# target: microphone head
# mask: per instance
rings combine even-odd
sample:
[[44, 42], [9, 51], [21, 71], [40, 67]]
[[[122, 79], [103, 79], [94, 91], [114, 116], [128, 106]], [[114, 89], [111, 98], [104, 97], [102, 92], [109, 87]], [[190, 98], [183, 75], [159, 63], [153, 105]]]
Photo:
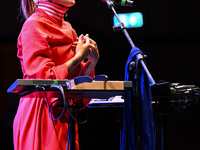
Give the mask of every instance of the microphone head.
[[[125, 5], [128, 6], [132, 7], [134, 2], [135, 1], [129, 0], [125, 0]], [[122, 2], [123, 0], [120, 1]]]
[[[109, 0], [107, 1], [112, 1], [114, 4], [123, 6], [127, 6], [132, 7], [134, 1], [130, 0]], [[107, 0], [99, 0], [101, 1], [105, 3], [106, 3]]]

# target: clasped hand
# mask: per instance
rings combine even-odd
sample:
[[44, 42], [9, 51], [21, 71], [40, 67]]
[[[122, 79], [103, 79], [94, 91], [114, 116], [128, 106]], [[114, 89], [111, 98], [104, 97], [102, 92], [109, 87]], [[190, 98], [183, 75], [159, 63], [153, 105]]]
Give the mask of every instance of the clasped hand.
[[98, 48], [96, 42], [91, 39], [88, 34], [85, 35], [85, 37], [82, 33], [77, 40], [77, 41], [73, 43], [73, 46], [76, 46], [75, 51], [76, 51], [76, 55], [79, 56], [80, 59], [85, 60], [87, 58], [89, 59], [91, 63], [95, 63], [96, 64], [99, 58], [99, 53]]

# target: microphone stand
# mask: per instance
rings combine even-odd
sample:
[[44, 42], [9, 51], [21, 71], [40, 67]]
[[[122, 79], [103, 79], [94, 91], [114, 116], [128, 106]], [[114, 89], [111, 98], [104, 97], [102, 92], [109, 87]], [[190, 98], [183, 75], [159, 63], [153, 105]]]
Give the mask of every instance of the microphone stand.
[[[134, 80], [135, 86], [133, 86], [133, 90], [136, 92], [133, 92], [135, 95], [136, 100], [135, 105], [136, 110], [134, 114], [136, 118], [135, 127], [136, 127], [135, 131], [136, 139], [135, 138], [137, 148], [138, 150], [142, 150], [143, 145], [142, 147], [141, 131], [141, 111], [140, 113], [141, 107], [141, 90], [140, 81], [139, 76], [140, 78], [140, 72], [136, 70], [138, 70], [139, 63], [140, 63], [144, 70], [146, 74], [151, 86], [153, 86], [156, 84], [153, 78], [147, 68], [145, 63], [144, 63], [142, 54], [139, 53], [135, 55], [135, 63], [134, 61], [130, 62], [129, 66], [129, 70], [130, 72], [131, 70], [134, 75]], [[124, 25], [119, 18], [114, 8], [114, 1], [110, 0], [105, 0], [108, 6], [113, 12], [117, 19], [119, 23], [119, 24], [113, 27], [113, 29], [114, 31], [121, 30], [123, 31], [128, 41], [132, 47], [132, 48], [135, 47], [135, 46], [128, 33]], [[136, 71], [133, 73], [133, 67]]]
[[[113, 27], [114, 31], [118, 30], [122, 30], [124, 33], [128, 41], [132, 47], [132, 48], [135, 47], [135, 46], [126, 29], [124, 25], [119, 18], [114, 8], [114, 2], [111, 0], [106, 0], [106, 2], [109, 8], [112, 9], [113, 12], [119, 23], [119, 24]], [[138, 60], [142, 66], [146, 73], [149, 81], [151, 85], [152, 86], [156, 84], [153, 78], [145, 64], [143, 60], [143, 57], [140, 53], [136, 55], [136, 60]]]

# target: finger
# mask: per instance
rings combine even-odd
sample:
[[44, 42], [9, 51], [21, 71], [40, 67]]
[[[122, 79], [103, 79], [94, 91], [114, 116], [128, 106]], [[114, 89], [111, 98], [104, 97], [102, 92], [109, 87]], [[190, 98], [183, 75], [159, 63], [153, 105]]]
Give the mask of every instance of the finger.
[[79, 40], [84, 38], [84, 36], [85, 35], [81, 34], [78, 39], [79, 39]]
[[92, 48], [91, 47], [89, 48], [90, 52], [92, 52]]
[[85, 44], [87, 44], [92, 45], [90, 43], [90, 39], [87, 37], [85, 37]]
[[84, 42], [84, 35], [82, 33], [79, 37], [79, 42]]
[[93, 44], [96, 44], [96, 42], [90, 38], [89, 38], [89, 34], [86, 34], [85, 37], [87, 37], [91, 40], [89, 41]]
[[91, 45], [92, 43], [95, 47], [96, 46], [96, 42], [90, 38]]

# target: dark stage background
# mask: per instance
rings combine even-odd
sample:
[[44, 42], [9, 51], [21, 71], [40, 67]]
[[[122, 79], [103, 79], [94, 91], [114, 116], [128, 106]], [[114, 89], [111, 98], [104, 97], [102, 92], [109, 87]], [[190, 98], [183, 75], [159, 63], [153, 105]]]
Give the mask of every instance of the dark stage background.
[[[178, 82], [184, 84], [193, 84], [200, 87], [199, 72], [199, 67], [200, 63], [199, 56], [200, 45], [199, 41], [200, 31], [200, 23], [199, 19], [200, 13], [199, 4], [197, 0], [171, 0], [165, 1], [155, 0], [151, 1], [147, 0], [136, 0], [132, 8], [116, 6], [117, 13], [128, 12], [134, 12], [139, 11], [143, 13], [144, 19], [144, 27], [133, 29], [127, 29], [135, 45], [141, 49], [148, 57], [147, 60], [148, 68], [155, 80], [156, 81], [163, 80], [171, 82]], [[125, 64], [130, 52], [131, 48], [122, 32], [114, 32], [112, 29], [112, 18], [113, 14], [111, 10], [107, 8], [107, 5], [97, 0], [77, 0], [77, 4], [68, 11], [68, 17], [66, 18], [76, 30], [78, 35], [89, 33], [90, 37], [98, 43], [100, 54], [100, 59], [96, 69], [96, 74], [107, 74], [110, 80], [124, 80], [124, 70]], [[16, 56], [17, 51], [16, 46], [17, 37], [20, 31], [23, 21], [19, 14], [19, 1], [7, 0], [1, 2], [0, 9], [0, 50], [1, 90], [0, 94], [1, 98], [0, 115], [0, 145], [5, 149], [12, 150], [12, 124], [18, 103], [18, 99], [14, 99], [14, 97], [6, 93], [7, 88], [18, 78], [22, 78], [21, 70], [19, 62]], [[116, 119], [122, 110], [113, 109], [93, 109], [89, 111], [89, 119], [88, 123], [80, 128], [81, 146], [85, 149], [118, 149], [119, 145], [119, 133], [120, 124]], [[200, 116], [200, 105], [198, 101], [196, 104], [191, 106], [181, 113], [175, 110], [171, 109], [167, 121], [167, 149], [172, 150], [195, 150], [200, 149], [200, 124], [199, 120]]]

